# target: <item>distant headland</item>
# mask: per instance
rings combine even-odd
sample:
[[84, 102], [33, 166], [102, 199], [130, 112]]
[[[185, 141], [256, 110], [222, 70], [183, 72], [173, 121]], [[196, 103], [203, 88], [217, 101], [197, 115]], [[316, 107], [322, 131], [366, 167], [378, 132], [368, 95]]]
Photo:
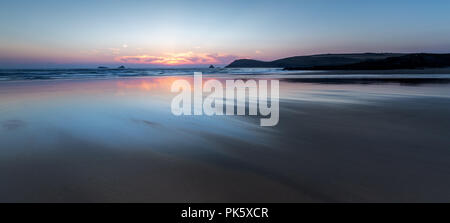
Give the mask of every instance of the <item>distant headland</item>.
[[122, 65], [116, 68], [111, 68], [104, 66], [98, 66], [97, 69], [126, 69], [126, 67]]
[[298, 56], [285, 58], [272, 61], [263, 61], [248, 59], [240, 59], [234, 61], [226, 67], [229, 68], [255, 68], [259, 67], [264, 68], [283, 68], [286, 70], [384, 70], [407, 69], [438, 68], [450, 67], [450, 54], [439, 54], [417, 53], [412, 54], [392, 53], [364, 53], [360, 54], [325, 54], [305, 56]]

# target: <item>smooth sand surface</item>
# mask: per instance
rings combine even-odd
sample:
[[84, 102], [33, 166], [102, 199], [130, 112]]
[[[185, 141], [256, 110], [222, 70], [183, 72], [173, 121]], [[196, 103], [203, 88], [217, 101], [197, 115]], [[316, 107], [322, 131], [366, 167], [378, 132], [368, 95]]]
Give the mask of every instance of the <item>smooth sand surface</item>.
[[119, 80], [73, 81], [0, 83], [0, 198], [1, 202], [432, 202], [450, 202], [450, 84], [407, 85], [397, 84], [364, 85], [360, 84], [310, 84], [286, 81], [281, 81], [280, 123], [274, 128], [261, 128], [257, 117], [204, 117], [173, 117], [168, 106], [173, 95], [167, 93], [167, 79], [146, 78]]

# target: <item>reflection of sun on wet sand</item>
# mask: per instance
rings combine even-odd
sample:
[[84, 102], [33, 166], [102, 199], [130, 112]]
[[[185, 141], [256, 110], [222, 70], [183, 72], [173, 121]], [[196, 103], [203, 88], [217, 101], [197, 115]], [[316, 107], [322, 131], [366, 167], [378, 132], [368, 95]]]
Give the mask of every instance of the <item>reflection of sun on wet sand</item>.
[[189, 81], [189, 78], [177, 77], [157, 77], [155, 78], [139, 79], [123, 81], [118, 81], [116, 86], [120, 89], [138, 89], [144, 91], [149, 91], [157, 89], [161, 90], [166, 91], [170, 90], [170, 87], [174, 81], [181, 79], [188, 79]]
[[423, 84], [405, 85], [396, 83], [358, 84], [322, 84], [280, 80], [280, 120], [277, 126], [269, 128], [260, 127], [257, 119], [246, 116], [173, 116], [170, 111], [170, 102], [174, 94], [169, 92], [173, 77], [138, 78], [41, 82], [27, 81], [13, 84], [0, 82], [0, 157], [0, 178], [5, 179], [0, 186], [0, 201], [51, 201], [110, 202], [114, 201], [161, 202], [231, 202], [376, 201], [445, 201], [450, 199], [450, 181], [448, 177], [450, 152], [447, 148], [450, 129], [450, 89], [448, 84]]

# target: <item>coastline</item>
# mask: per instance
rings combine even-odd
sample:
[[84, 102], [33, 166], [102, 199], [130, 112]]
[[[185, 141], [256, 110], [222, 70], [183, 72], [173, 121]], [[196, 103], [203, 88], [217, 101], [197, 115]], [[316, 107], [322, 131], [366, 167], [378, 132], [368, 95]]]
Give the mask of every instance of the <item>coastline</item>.
[[319, 74], [327, 74], [331, 75], [335, 74], [339, 75], [350, 74], [377, 74], [381, 75], [386, 74], [450, 74], [450, 68], [427, 68], [423, 69], [406, 69], [384, 70], [328, 70], [306, 71], [302, 71], [296, 74], [306, 74], [310, 75]]
[[0, 188], [0, 197], [3, 202], [368, 202], [413, 202], [444, 201], [450, 199], [448, 173], [450, 152], [447, 148], [449, 135], [450, 91], [449, 85], [399, 85], [323, 84], [280, 81], [280, 123], [270, 129], [260, 127], [256, 118], [245, 116], [219, 116], [177, 117], [170, 114], [170, 101], [173, 95], [168, 93], [172, 77], [147, 77], [101, 80], [61, 81], [53, 82], [27, 81], [2, 87], [0, 98], [0, 147], [5, 149], [1, 151], [0, 177], [6, 180]]

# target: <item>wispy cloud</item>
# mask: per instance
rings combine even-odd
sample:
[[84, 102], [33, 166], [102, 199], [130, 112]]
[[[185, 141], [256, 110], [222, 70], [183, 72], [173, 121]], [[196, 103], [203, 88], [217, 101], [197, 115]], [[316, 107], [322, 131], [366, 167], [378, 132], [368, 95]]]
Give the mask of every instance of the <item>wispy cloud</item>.
[[160, 65], [181, 65], [204, 64], [226, 64], [238, 58], [237, 56], [224, 54], [214, 53], [196, 53], [189, 51], [190, 52], [178, 53], [166, 53], [160, 56], [148, 55], [124, 56], [120, 56], [115, 58], [116, 62], [131, 63], [151, 64]]

